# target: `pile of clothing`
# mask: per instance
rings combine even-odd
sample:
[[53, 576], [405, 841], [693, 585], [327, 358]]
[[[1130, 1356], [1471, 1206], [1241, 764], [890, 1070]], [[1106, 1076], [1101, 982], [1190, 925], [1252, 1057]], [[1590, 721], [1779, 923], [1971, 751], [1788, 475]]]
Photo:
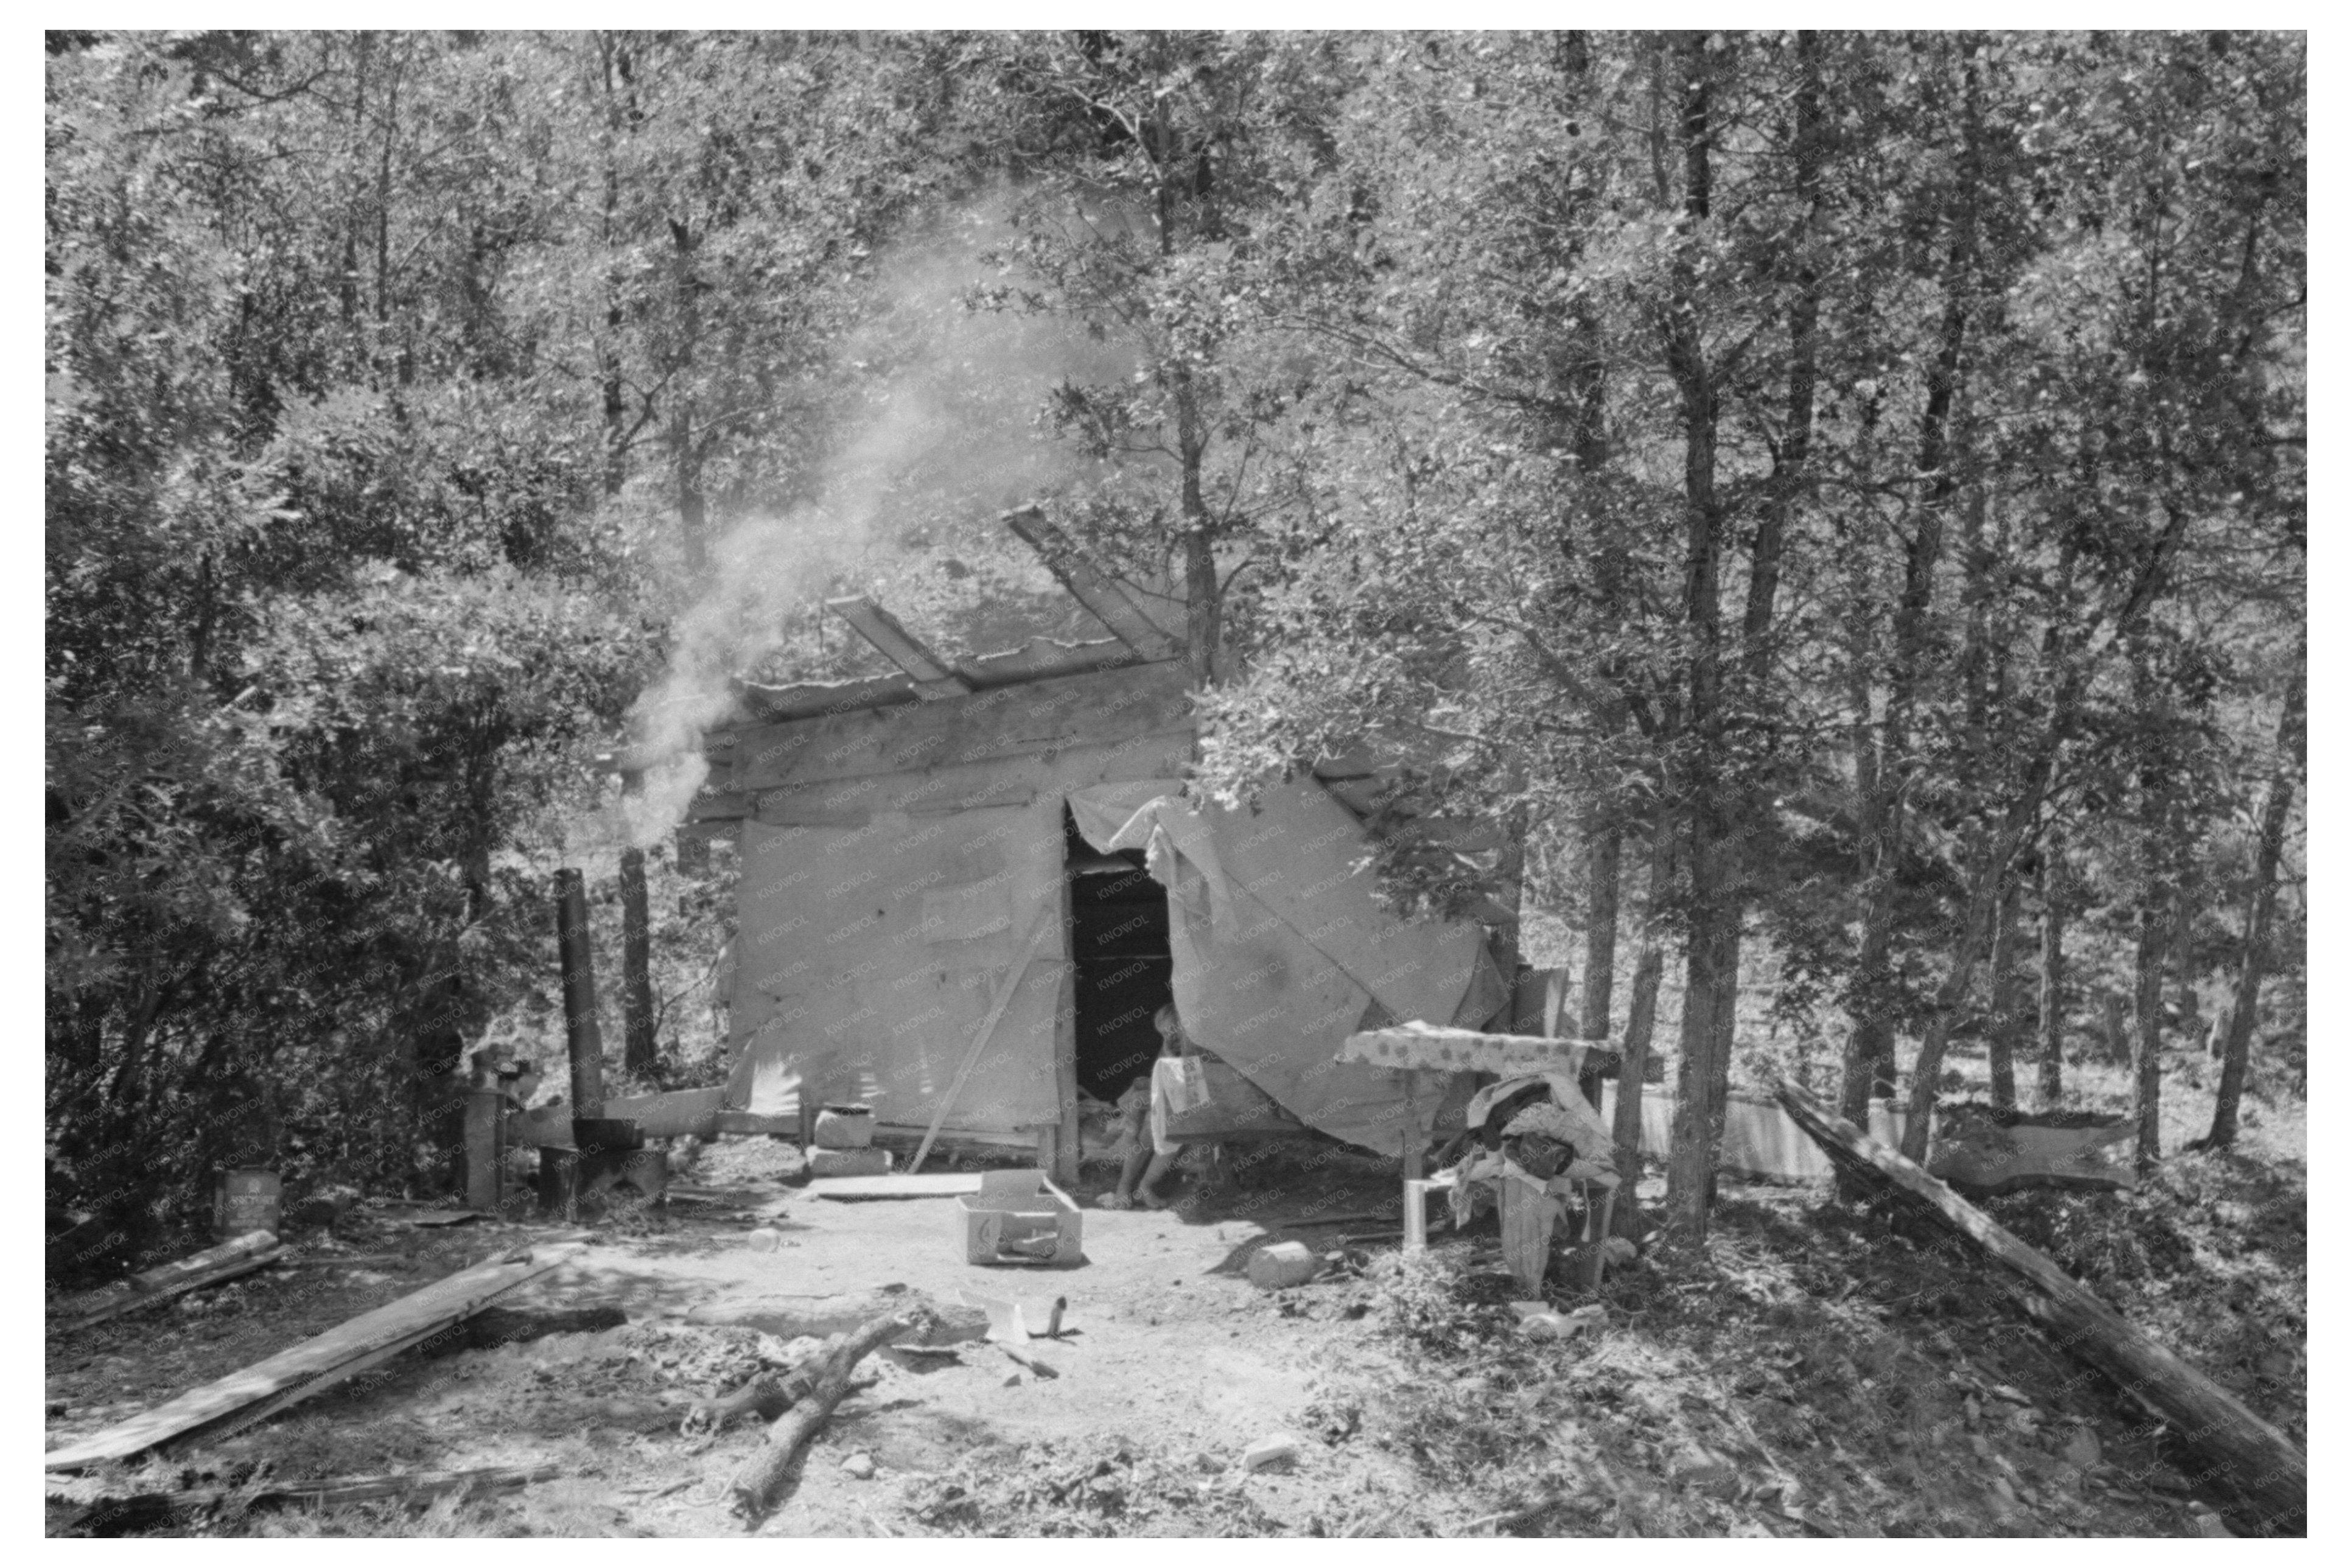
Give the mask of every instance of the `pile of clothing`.
[[1519, 1180], [1556, 1196], [1564, 1196], [1581, 1182], [1613, 1189], [1618, 1184], [1612, 1133], [1570, 1077], [1559, 1074], [1535, 1074], [1506, 1079], [1478, 1091], [1465, 1110], [1465, 1152], [1451, 1168], [1454, 1183], [1448, 1195], [1455, 1226], [1465, 1226], [1492, 1199], [1491, 1184], [1507, 1179]]

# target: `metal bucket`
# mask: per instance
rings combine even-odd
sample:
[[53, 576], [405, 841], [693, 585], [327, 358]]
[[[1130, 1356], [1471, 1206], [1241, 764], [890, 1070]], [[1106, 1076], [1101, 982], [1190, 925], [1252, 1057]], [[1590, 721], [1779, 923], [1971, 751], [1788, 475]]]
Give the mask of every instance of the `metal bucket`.
[[215, 1235], [226, 1239], [257, 1230], [278, 1234], [281, 1226], [282, 1184], [278, 1173], [262, 1169], [241, 1169], [223, 1172], [216, 1180], [214, 1217]]

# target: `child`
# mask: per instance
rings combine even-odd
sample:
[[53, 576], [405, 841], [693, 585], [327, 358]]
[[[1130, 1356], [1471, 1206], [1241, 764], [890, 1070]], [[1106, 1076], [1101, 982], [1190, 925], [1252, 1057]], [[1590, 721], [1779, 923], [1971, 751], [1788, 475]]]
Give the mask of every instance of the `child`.
[[[1181, 1145], [1160, 1137], [1153, 1123], [1164, 1128], [1165, 1116], [1152, 1116], [1155, 1073], [1148, 1072], [1139, 1077], [1121, 1096], [1118, 1104], [1129, 1149], [1115, 1192], [1102, 1199], [1103, 1207], [1118, 1210], [1133, 1207], [1139, 1198], [1146, 1207], [1165, 1208], [1169, 1201], [1154, 1189], [1181, 1155]], [[1153, 1017], [1163, 1042], [1162, 1057], [1176, 1058], [1198, 1054], [1198, 1049], [1184, 1035], [1173, 1004], [1161, 1006]]]

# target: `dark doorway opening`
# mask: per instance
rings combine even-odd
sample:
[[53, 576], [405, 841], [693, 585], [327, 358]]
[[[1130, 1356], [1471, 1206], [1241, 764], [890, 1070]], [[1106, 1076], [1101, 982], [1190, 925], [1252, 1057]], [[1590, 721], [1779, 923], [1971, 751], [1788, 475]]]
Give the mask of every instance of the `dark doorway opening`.
[[1148, 875], [1141, 850], [1100, 853], [1084, 842], [1066, 807], [1066, 863], [1068, 867], [1072, 956], [1076, 963], [1076, 1079], [1080, 1093], [1112, 1103], [1136, 1079], [1148, 1071], [1162, 1047], [1152, 1016], [1172, 1001], [1169, 915], [1165, 889]]

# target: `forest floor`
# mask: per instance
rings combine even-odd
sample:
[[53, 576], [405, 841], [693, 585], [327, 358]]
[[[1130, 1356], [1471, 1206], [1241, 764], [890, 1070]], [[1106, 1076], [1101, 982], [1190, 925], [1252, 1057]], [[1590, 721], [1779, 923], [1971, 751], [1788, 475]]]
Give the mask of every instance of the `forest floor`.
[[[2191, 1496], [2161, 1431], [2052, 1348], [1982, 1264], [1896, 1219], [1803, 1189], [1727, 1186], [1713, 1238], [1699, 1254], [1654, 1251], [1602, 1285], [1603, 1328], [1563, 1343], [1517, 1334], [1491, 1217], [1407, 1260], [1388, 1239], [1354, 1248], [1336, 1277], [1277, 1292], [1247, 1282], [1248, 1256], [1287, 1237], [1320, 1248], [1394, 1220], [1290, 1224], [1394, 1207], [1392, 1166], [1323, 1149], [1274, 1154], [1235, 1186], [1156, 1214], [1096, 1208], [1108, 1170], [1082, 1184], [1087, 1264], [1074, 1270], [1005, 1270], [965, 1264], [953, 1198], [840, 1204], [789, 1185], [797, 1152], [758, 1139], [712, 1149], [695, 1179], [749, 1194], [738, 1209], [677, 1203], [667, 1216], [600, 1224], [577, 1260], [499, 1303], [522, 1313], [614, 1306], [626, 1323], [400, 1361], [257, 1428], [184, 1456], [51, 1480], [47, 1528], [60, 1532], [97, 1499], [219, 1482], [555, 1462], [562, 1476], [495, 1498], [185, 1515], [148, 1528], [171, 1535], [1540, 1535], [2213, 1534], [2228, 1530], [2229, 1500]], [[2139, 1194], [2018, 1194], [1987, 1206], [2299, 1442], [2305, 1438], [2305, 1209], [2302, 1160], [2268, 1152], [2174, 1157]], [[286, 1267], [48, 1342], [48, 1436], [55, 1447], [524, 1241], [581, 1235], [557, 1226], [489, 1223], [427, 1228], [393, 1209], [358, 1209]], [[812, 1301], [896, 1288], [952, 1308], [962, 1290], [1069, 1300], [1066, 1337], [1030, 1346], [1061, 1375], [1041, 1382], [979, 1342], [944, 1356], [884, 1352], [821, 1432], [779, 1507], [754, 1527], [729, 1513], [728, 1480], [763, 1437], [748, 1417], [713, 1436], [680, 1432], [687, 1407], [793, 1353], [782, 1338]], [[1242, 1450], [1277, 1432], [1301, 1441], [1295, 1465], [1244, 1474]], [[773, 1252], [750, 1244], [754, 1227], [782, 1233]], [[862, 1480], [843, 1467], [862, 1453], [876, 1468]], [[1563, 1305], [1597, 1299], [1554, 1283]]]

